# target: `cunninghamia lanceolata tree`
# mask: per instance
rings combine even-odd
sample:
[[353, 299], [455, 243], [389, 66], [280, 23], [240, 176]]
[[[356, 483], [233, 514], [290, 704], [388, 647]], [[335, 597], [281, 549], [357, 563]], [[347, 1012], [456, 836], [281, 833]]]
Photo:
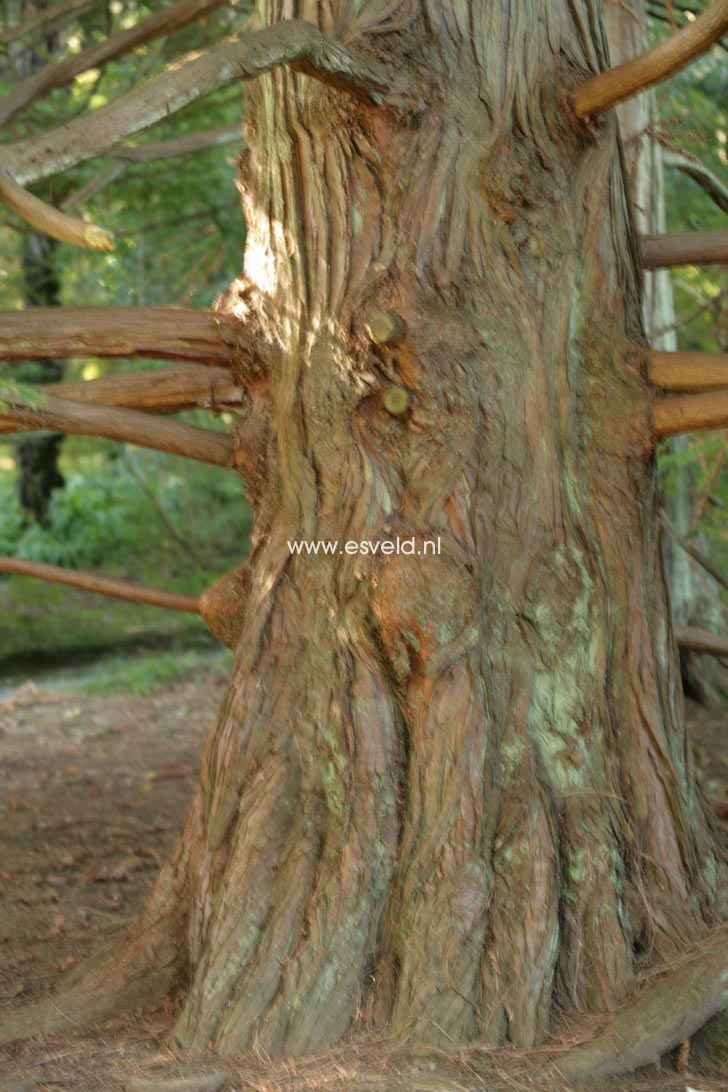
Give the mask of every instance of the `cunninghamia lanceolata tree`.
[[[21, 315], [3, 319], [0, 341], [5, 358], [84, 351], [162, 356], [229, 370], [238, 417], [229, 438], [154, 418], [203, 396], [168, 376], [161, 404], [143, 382], [124, 395], [56, 390], [39, 406], [7, 405], [1, 421], [18, 428], [54, 427], [149, 444], [222, 463], [241, 474], [256, 515], [251, 558], [191, 605], [236, 652], [233, 676], [180, 839], [132, 931], [61, 985], [60, 995], [4, 1021], [5, 1038], [69, 1027], [182, 991], [173, 1036], [184, 1048], [306, 1053], [364, 1028], [431, 1045], [545, 1042], [558, 1011], [608, 1014], [628, 1001], [643, 970], [688, 951], [680, 967], [635, 1000], [590, 1043], [558, 1058], [566, 1077], [629, 1070], [671, 1048], [728, 1002], [727, 864], [696, 787], [658, 545], [655, 444], [659, 434], [728, 424], [725, 360], [698, 361], [685, 389], [685, 357], [648, 354], [640, 311], [641, 267], [727, 258], [727, 236], [639, 240], [632, 226], [613, 107], [700, 56], [728, 29], [728, 0], [718, 0], [688, 27], [624, 66], [608, 68], [599, 0], [302, 0], [292, 21], [280, 0], [258, 0], [252, 31], [192, 56], [89, 116], [4, 148], [5, 191], [22, 215], [24, 187], [107, 151], [213, 90], [245, 80], [245, 126], [239, 178], [248, 229], [243, 272], [209, 314], [170, 310], [69, 315], [61, 327]], [[289, 544], [304, 540], [383, 542], [396, 536], [441, 540], [439, 555], [296, 555]], [[70, 229], [47, 210], [48, 231]]]

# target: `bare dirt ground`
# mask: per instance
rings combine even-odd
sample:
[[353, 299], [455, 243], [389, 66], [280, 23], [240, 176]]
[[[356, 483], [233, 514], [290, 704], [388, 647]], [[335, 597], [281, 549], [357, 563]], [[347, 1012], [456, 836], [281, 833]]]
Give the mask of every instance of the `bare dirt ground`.
[[[121, 694], [99, 697], [22, 685], [0, 699], [0, 1013], [47, 993], [60, 973], [91, 952], [101, 940], [123, 928], [142, 903], [161, 861], [172, 845], [191, 792], [204, 738], [213, 724], [224, 685], [221, 668], [213, 666], [192, 682], [179, 683], [143, 698]], [[272, 1063], [266, 1058], [247, 1056], [233, 1062], [185, 1057], [164, 1041], [172, 1016], [171, 1007], [127, 1015], [93, 1030], [55, 1038], [39, 1039], [0, 1051], [0, 1092], [23, 1092], [27, 1089], [115, 1090], [154, 1087], [150, 1082], [195, 1077], [185, 1092], [202, 1092], [223, 1087], [227, 1090], [384, 1089], [436, 1090], [565, 1088], [540, 1082], [532, 1060], [513, 1052], [414, 1055], [385, 1042], [344, 1044], [341, 1049], [303, 1062]], [[691, 709], [695, 748], [704, 786], [724, 819], [728, 820], [728, 714]], [[604, 1088], [714, 1092], [728, 1088], [728, 1075], [714, 1068], [702, 1069], [693, 1056], [682, 1076], [671, 1065], [635, 1079], [605, 1082]]]

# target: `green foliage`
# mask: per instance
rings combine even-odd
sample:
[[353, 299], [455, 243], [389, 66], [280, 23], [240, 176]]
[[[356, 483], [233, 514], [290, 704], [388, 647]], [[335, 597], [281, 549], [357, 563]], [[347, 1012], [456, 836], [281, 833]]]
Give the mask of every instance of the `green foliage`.
[[[0, 552], [103, 573], [174, 590], [196, 592], [239, 561], [248, 548], [250, 513], [237, 477], [213, 467], [96, 440], [66, 438], [61, 466], [67, 485], [53, 495], [45, 527], [26, 522], [16, 499], [13, 443], [0, 436]], [[184, 157], [120, 166], [110, 156], [91, 161], [35, 188], [39, 196], [57, 205], [89, 183], [107, 180], [74, 212], [115, 231], [116, 251], [103, 255], [60, 243], [51, 255], [65, 305], [211, 304], [241, 268], [245, 228], [235, 185], [237, 147], [232, 143]], [[248, 6], [235, 1], [193, 24], [79, 77], [22, 112], [5, 129], [4, 140], [20, 139], [105, 104], [164, 68], [180, 55], [239, 31]], [[34, 635], [40, 647], [86, 641], [85, 623], [93, 616], [100, 644], [114, 633], [113, 617], [120, 618], [120, 635], [135, 613], [152, 631], [167, 626], [167, 613], [54, 588], [27, 579], [0, 577], [5, 625]], [[72, 19], [56, 33], [6, 47], [0, 66], [0, 96], [8, 91], [21, 73], [85, 47], [165, 6], [165, 0], [115, 0]], [[135, 144], [164, 141], [238, 122], [242, 128], [242, 88], [214, 95], [135, 139]], [[6, 210], [0, 213], [0, 307], [23, 307], [23, 254], [34, 234], [28, 226]], [[33, 382], [47, 380], [42, 364], [2, 367], [0, 401], [33, 405]], [[156, 365], [152, 362], [97, 359], [64, 362], [65, 377], [72, 380]], [[25, 14], [20, 0], [4, 0], [0, 13], [2, 26], [16, 24]], [[35, 607], [52, 612], [47, 643], [42, 623], [36, 624]], [[206, 427], [223, 427], [202, 412], [189, 418]], [[201, 628], [193, 618], [174, 618], [174, 624]], [[21, 599], [28, 604], [27, 616], [17, 613]]]
[[[65, 487], [53, 493], [46, 527], [25, 522], [10, 477], [0, 482], [0, 553], [79, 568], [102, 568], [133, 576], [158, 564], [172, 580], [193, 591], [234, 562], [247, 550], [251, 518], [239, 484], [233, 477], [204, 466], [188, 475], [188, 463], [165, 456], [135, 452], [108, 461], [90, 460], [83, 469], [78, 468], [77, 456], [72, 447], [65, 460], [74, 468], [67, 476]], [[206, 527], [205, 538], [197, 538], [197, 527]], [[182, 472], [175, 473], [180, 462]]]
[[23, 406], [29, 409], [37, 409], [42, 407], [44, 396], [37, 388], [26, 383], [16, 381], [0, 373], [0, 411], [7, 410], [12, 407]]

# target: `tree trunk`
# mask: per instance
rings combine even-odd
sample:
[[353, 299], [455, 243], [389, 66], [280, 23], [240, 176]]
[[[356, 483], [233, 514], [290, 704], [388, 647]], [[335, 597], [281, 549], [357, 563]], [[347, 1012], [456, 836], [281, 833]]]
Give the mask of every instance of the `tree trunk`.
[[[257, 517], [253, 552], [235, 587], [244, 604], [233, 675], [183, 835], [121, 960], [80, 976], [60, 1007], [74, 1020], [110, 1010], [109, 983], [133, 1003], [184, 981], [186, 994], [174, 1035], [185, 1048], [303, 1052], [325, 1046], [361, 1024], [440, 1046], [476, 1040], [529, 1046], [545, 1039], [556, 1009], [604, 1011], [623, 1003], [644, 963], [684, 948], [717, 920], [724, 870], [694, 780], [659, 548], [659, 525], [636, 240], [626, 202], [615, 118], [579, 123], [569, 110], [568, 90], [605, 63], [599, 0], [326, 2], [302, 1], [296, 13], [394, 69], [405, 65], [422, 84], [422, 102], [408, 110], [368, 105], [284, 70], [249, 85], [241, 181], [248, 227], [244, 274], [220, 305], [253, 319], [282, 356], [266, 383], [253, 384], [237, 455]], [[345, 541], [382, 543], [397, 537], [440, 541], [439, 555], [348, 554]], [[289, 542], [336, 540], [339, 553], [292, 556]], [[258, 0], [262, 25], [289, 14], [283, 0]], [[388, 341], [380, 314], [399, 316]]]
[[[51, 496], [54, 490], [64, 485], [64, 480], [57, 464], [63, 439], [61, 434], [27, 436], [18, 442], [15, 449], [18, 470], [17, 489], [21, 507], [29, 517], [40, 523], [46, 522]], [[24, 301], [25, 307], [60, 306], [60, 284], [55, 265], [57, 241], [42, 233], [33, 232], [25, 236], [23, 243], [22, 268]], [[60, 381], [63, 377], [64, 365], [62, 360], [44, 359], [29, 364], [18, 376], [20, 380], [40, 383]], [[45, 62], [43, 54], [33, 49], [22, 49], [14, 64], [19, 77], [28, 76], [42, 68]], [[58, 37], [52, 33], [43, 39], [44, 52], [51, 57], [58, 48]], [[41, 8], [48, 4], [40, 3]]]
[[[52, 492], [65, 483], [58, 467], [58, 461], [63, 435], [42, 434], [35, 436], [25, 436], [17, 444], [15, 450], [18, 469], [17, 489], [22, 509], [33, 519], [41, 523], [45, 523]], [[42, 234], [32, 233], [25, 237], [22, 262], [25, 302], [25, 307], [56, 306], [60, 305], [60, 287], [54, 264], [54, 254], [57, 247], [56, 241]], [[24, 381], [43, 383], [60, 381], [63, 376], [63, 362], [55, 359], [43, 359], [29, 364], [19, 371], [18, 378]]]

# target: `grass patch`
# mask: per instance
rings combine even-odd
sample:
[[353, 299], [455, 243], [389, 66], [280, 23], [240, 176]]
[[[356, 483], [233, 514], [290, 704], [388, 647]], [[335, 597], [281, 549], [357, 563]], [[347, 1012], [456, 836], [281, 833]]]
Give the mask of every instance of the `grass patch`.
[[84, 671], [82, 676], [69, 680], [59, 679], [61, 689], [94, 696], [106, 696], [123, 693], [136, 697], [146, 697], [157, 690], [167, 688], [181, 681], [193, 679], [200, 682], [222, 682], [228, 677], [232, 663], [232, 655], [228, 649], [217, 649], [213, 651], [191, 650], [184, 651], [148, 652], [142, 656], [112, 657]]
[[109, 599], [67, 587], [21, 577], [0, 577], [0, 671], [10, 672], [93, 657], [115, 647], [128, 647], [161, 644], [191, 645], [210, 644], [211, 638], [202, 620], [195, 615]]

